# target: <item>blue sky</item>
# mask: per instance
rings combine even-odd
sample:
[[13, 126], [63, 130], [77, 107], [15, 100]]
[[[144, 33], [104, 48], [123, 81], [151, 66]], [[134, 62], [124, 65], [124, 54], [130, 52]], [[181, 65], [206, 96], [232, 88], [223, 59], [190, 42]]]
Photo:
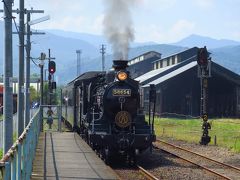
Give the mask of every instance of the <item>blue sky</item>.
[[[240, 0], [135, 0], [136, 2], [132, 9], [132, 19], [134, 24], [135, 34], [135, 41], [139, 42], [152, 41], [160, 43], [168, 43], [175, 42], [191, 34], [198, 34], [203, 36], [207, 36], [218, 39], [230, 39], [240, 41]], [[35, 9], [45, 9], [45, 15], [33, 14], [33, 19], [47, 15], [51, 16], [50, 20], [34, 26], [37, 29], [59, 29], [68, 31], [81, 32], [96, 34], [102, 34], [102, 22], [104, 15], [103, 1], [110, 1], [108, 0], [25, 0], [26, 7], [32, 7]], [[14, 0], [15, 4], [13, 8], [18, 8], [18, 1]], [[0, 7], [2, 10], [2, 1]]]

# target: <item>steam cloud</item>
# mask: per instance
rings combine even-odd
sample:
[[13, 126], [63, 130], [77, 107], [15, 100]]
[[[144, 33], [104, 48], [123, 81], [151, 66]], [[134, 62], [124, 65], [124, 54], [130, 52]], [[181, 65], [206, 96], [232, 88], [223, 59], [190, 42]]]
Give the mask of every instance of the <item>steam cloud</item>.
[[114, 57], [116, 59], [122, 59], [124, 60], [128, 58], [128, 55], [129, 43], [133, 41], [134, 39], [134, 32], [130, 9], [135, 4], [136, 0], [103, 0], [105, 7], [105, 14], [103, 23], [104, 25], [104, 33], [110, 43], [111, 43], [113, 51]]

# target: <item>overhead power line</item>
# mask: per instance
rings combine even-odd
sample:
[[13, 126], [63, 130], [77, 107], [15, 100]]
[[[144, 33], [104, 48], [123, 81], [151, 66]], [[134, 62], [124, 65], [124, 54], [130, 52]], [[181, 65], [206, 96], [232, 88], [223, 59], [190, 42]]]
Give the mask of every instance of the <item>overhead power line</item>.
[[[12, 20], [13, 18], [15, 28], [16, 28], [17, 33], [20, 39], [20, 36], [19, 32], [15, 19], [17, 17], [12, 16], [8, 7], [7, 6], [5, 1], [3, 0], [1, 1], [3, 2], [5, 7], [6, 7], [8, 14], [11, 15]], [[1, 9], [0, 12], [3, 12]]]

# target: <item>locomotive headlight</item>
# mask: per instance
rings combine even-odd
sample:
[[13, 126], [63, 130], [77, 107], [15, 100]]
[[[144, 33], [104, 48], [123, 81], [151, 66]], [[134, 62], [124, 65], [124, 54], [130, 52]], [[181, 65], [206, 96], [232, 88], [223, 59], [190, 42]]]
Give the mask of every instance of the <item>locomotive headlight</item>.
[[126, 72], [122, 71], [121, 71], [117, 73], [117, 77], [119, 81], [123, 81], [127, 79], [128, 76]]

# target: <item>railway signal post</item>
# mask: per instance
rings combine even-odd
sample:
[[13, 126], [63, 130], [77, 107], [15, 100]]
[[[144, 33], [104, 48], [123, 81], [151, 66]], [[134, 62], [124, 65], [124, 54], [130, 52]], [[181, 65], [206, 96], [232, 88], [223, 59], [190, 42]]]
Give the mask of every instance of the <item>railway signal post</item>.
[[[154, 84], [150, 84], [149, 97], [149, 125], [151, 130], [151, 134], [153, 135], [155, 134], [154, 127], [154, 121], [155, 113], [156, 97], [156, 88]], [[152, 147], [153, 147], [151, 144], [150, 148], [150, 152], [152, 152]], [[154, 140], [155, 142], [155, 139]]]
[[56, 70], [56, 64], [53, 60], [56, 58], [52, 57], [51, 56], [51, 51], [49, 48], [49, 54], [48, 61], [49, 59], [48, 65], [48, 69], [49, 73], [48, 77], [49, 83], [48, 81], [49, 93], [49, 105], [53, 104], [52, 103], [52, 96], [51, 96], [53, 92], [52, 93], [53, 87], [56, 89], [56, 83], [52, 83], [54, 82], [54, 74]]
[[41, 121], [40, 130], [43, 131], [43, 106], [42, 108], [43, 102], [43, 76], [44, 60], [46, 59], [46, 55], [45, 53], [41, 53], [40, 58], [41, 63], [39, 64], [41, 77], [40, 84], [41, 84], [40, 97], [40, 119]]
[[211, 76], [211, 62], [209, 56], [209, 54], [205, 46], [204, 48], [200, 48], [198, 51], [197, 57], [198, 69], [198, 74], [200, 78], [201, 88], [201, 112], [200, 112], [203, 122], [202, 127], [203, 133], [199, 144], [206, 145], [210, 142], [211, 138], [208, 131], [211, 127], [208, 121], [208, 113], [207, 109], [208, 101], [208, 78], [212, 77]]

